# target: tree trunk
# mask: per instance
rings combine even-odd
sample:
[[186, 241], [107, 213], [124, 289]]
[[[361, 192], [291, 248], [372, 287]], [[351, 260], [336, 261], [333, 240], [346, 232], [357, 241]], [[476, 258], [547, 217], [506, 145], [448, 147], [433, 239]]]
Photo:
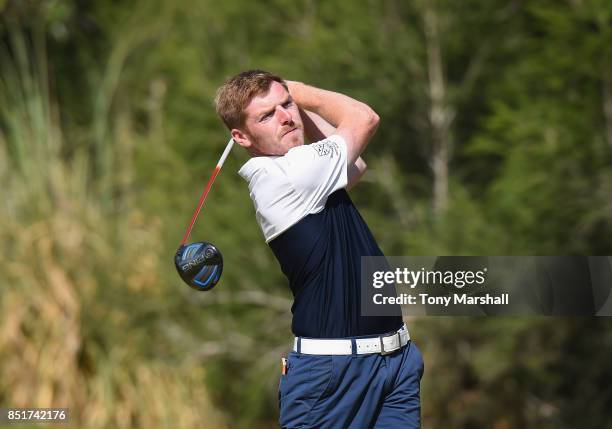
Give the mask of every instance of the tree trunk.
[[424, 0], [424, 26], [428, 73], [429, 119], [431, 129], [432, 149], [430, 164], [434, 175], [433, 204], [434, 215], [438, 217], [443, 214], [448, 205], [448, 167], [450, 155], [451, 138], [449, 129], [451, 121], [450, 115], [445, 105], [446, 92], [443, 69], [438, 28], [439, 23], [434, 0]]
[[603, 100], [603, 110], [605, 125], [605, 135], [607, 144], [612, 148], [612, 72], [610, 67], [604, 67], [603, 78], [602, 90]]

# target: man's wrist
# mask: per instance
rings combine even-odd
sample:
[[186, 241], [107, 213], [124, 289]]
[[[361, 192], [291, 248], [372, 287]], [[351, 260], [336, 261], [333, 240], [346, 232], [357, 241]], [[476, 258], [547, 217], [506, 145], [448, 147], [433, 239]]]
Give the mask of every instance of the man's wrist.
[[304, 86], [305, 86], [304, 83], [296, 81], [292, 81], [286, 80], [285, 82], [287, 85], [290, 94], [296, 103], [299, 105], [299, 101], [300, 93]]
[[308, 85], [302, 82], [294, 81], [286, 81], [290, 94], [294, 102], [301, 108], [319, 114], [321, 114], [320, 110], [322, 106], [321, 100], [325, 97], [322, 97], [327, 91]]

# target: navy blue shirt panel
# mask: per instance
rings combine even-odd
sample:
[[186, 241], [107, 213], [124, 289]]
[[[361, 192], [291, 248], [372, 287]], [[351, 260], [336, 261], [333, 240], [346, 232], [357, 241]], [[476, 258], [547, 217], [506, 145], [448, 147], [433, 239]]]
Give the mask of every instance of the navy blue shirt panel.
[[280, 264], [282, 270], [287, 277], [294, 297], [292, 331], [297, 336], [320, 338], [334, 338], [388, 333], [400, 328], [403, 322], [399, 305], [395, 316], [364, 317], [360, 315], [361, 296], [360, 277], [361, 256], [384, 256], [365, 222], [350, 199], [346, 190], [340, 189], [329, 196], [324, 209], [318, 213], [308, 215], [273, 240], [269, 244]]

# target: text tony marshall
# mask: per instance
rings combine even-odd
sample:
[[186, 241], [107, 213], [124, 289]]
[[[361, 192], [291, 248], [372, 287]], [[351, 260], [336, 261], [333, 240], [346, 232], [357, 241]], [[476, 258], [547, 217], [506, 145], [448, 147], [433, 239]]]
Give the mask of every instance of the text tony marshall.
[[455, 294], [444, 296], [432, 296], [426, 293], [412, 294], [402, 293], [397, 296], [388, 297], [381, 294], [377, 294], [373, 295], [373, 300], [374, 304], [382, 305], [387, 304], [412, 305], [417, 304], [426, 305], [438, 305], [449, 306], [451, 302], [455, 305], [507, 305], [509, 301], [509, 294], [505, 293], [498, 295], [485, 294], [477, 296], [473, 296], [466, 294]]

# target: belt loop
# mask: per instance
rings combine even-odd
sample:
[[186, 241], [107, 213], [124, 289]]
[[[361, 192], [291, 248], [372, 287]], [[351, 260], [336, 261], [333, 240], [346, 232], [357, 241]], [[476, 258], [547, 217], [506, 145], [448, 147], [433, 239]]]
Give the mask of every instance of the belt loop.
[[296, 351], [298, 355], [301, 354], [301, 337], [297, 337], [297, 344]]
[[357, 354], [357, 345], [356, 340], [355, 338], [351, 338], [351, 349], [352, 353], [351, 354], [352, 356], [356, 356]]

